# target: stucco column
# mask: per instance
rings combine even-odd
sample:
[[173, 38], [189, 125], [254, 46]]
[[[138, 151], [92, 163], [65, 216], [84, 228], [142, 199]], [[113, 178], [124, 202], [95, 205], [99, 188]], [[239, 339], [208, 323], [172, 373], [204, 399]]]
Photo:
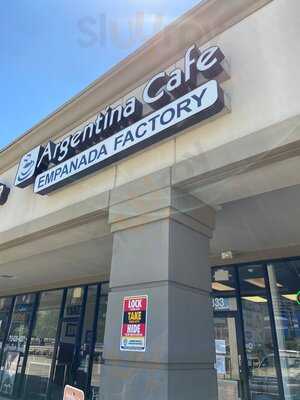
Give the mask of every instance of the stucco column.
[[[111, 206], [109, 212], [109, 222], [114, 236], [109, 295], [104, 348], [105, 363], [101, 372], [101, 400], [217, 400], [217, 384], [214, 363], [213, 316], [210, 296], [211, 282], [208, 255], [209, 242], [214, 224], [214, 210], [202, 203], [197, 199], [180, 191], [167, 187]], [[120, 351], [120, 335], [122, 319], [122, 302], [124, 297], [132, 295], [148, 295], [149, 302], [146, 351], [142, 353]]]

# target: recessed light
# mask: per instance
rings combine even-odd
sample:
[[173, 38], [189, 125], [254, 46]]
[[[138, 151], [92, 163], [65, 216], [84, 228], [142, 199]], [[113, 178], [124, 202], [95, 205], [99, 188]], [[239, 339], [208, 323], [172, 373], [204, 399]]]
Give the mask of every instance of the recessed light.
[[287, 294], [281, 296], [289, 300], [297, 302], [297, 295], [296, 293], [294, 294]]
[[212, 287], [214, 290], [221, 291], [232, 291], [236, 290], [234, 288], [224, 284], [218, 282], [214, 282], [212, 283]]
[[246, 299], [245, 300], [257, 303], [266, 303], [267, 301], [264, 297], [258, 296], [243, 296], [242, 299]]
[[264, 278], [253, 278], [249, 279], [245, 279], [246, 282], [251, 284], [260, 288], [265, 288], [265, 285]]

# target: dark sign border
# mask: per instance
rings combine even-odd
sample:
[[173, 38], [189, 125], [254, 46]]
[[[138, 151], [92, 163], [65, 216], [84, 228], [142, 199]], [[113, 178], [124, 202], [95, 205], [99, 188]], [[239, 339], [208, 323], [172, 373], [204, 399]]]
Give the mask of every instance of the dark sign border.
[[[64, 186], [69, 183], [75, 182], [80, 179], [105, 167], [123, 159], [134, 153], [174, 135], [179, 132], [211, 117], [217, 114], [223, 110], [225, 106], [225, 99], [224, 92], [217, 81], [217, 99], [214, 104], [204, 110], [200, 111], [196, 114], [186, 118], [185, 120], [160, 132], [158, 135], [154, 135], [134, 145], [127, 149], [123, 150], [96, 164], [92, 165], [86, 169], [64, 179], [46, 188], [39, 191], [34, 192], [41, 195], [47, 194]], [[145, 117], [149, 118], [153, 114], [157, 112], [157, 109]], [[51, 167], [50, 169], [47, 171], [51, 171]]]

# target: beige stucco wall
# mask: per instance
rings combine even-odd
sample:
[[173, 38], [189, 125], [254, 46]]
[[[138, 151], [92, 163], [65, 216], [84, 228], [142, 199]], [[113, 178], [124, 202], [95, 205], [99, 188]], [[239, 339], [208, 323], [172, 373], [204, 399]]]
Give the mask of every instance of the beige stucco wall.
[[[18, 189], [13, 186], [17, 165], [1, 174], [0, 179], [13, 189], [6, 205], [0, 208], [0, 231], [5, 231], [13, 227], [42, 216], [112, 188], [171, 165], [251, 133], [300, 113], [300, 76], [297, 71], [300, 60], [299, 42], [300, 32], [299, 16], [300, 12], [300, 4], [298, 0], [275, 0], [269, 4], [212, 40], [209, 44], [219, 44], [231, 64], [231, 79], [221, 85], [230, 96], [232, 112], [202, 126], [190, 129], [174, 138], [145, 150], [76, 183], [56, 191], [48, 196], [34, 195], [32, 187]], [[126, 94], [126, 98], [138, 93], [141, 89], [136, 89]], [[74, 130], [78, 127], [75, 120]], [[72, 133], [71, 129], [66, 134]], [[286, 132], [282, 132], [283, 138]]]

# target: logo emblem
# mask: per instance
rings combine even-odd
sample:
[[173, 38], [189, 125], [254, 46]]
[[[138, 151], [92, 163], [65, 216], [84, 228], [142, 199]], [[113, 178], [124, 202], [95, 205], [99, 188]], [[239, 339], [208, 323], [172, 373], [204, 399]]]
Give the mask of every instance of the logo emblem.
[[19, 164], [19, 165], [15, 180], [15, 186], [23, 188], [33, 183], [36, 176], [40, 171], [37, 167], [41, 155], [43, 150], [43, 146], [38, 146], [23, 156]]
[[0, 205], [4, 205], [6, 203], [8, 196], [10, 192], [10, 189], [4, 184], [0, 183]]
[[300, 305], [300, 291], [298, 291], [298, 293], [296, 295], [296, 300], [298, 305]]

